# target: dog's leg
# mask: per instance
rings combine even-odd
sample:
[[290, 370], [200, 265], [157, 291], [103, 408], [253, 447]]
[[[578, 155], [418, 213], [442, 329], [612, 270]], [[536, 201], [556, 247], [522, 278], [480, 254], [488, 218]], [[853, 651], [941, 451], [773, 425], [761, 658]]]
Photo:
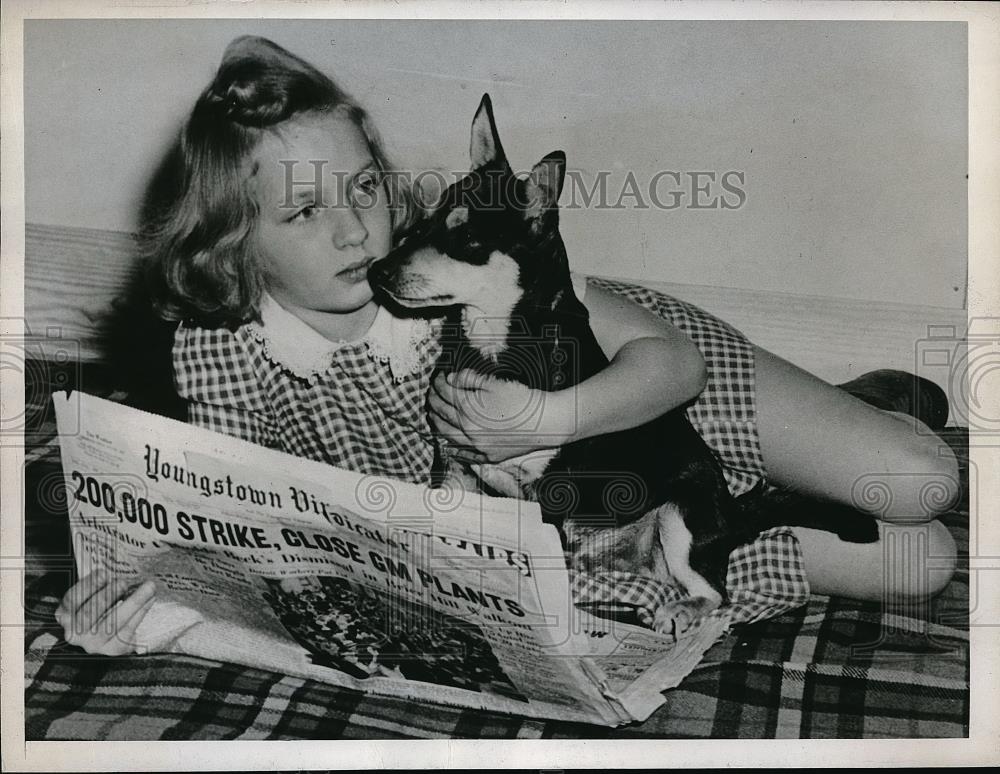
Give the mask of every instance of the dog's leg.
[[862, 543], [876, 542], [879, 538], [878, 523], [872, 515], [858, 511], [850, 506], [814, 498], [787, 489], [779, 489], [766, 492], [751, 492], [736, 500], [739, 511], [739, 523], [746, 526], [754, 535], [776, 526], [803, 527], [831, 532], [847, 542]]
[[699, 619], [721, 605], [724, 597], [705, 578], [690, 566], [693, 537], [676, 505], [666, 504], [653, 510], [634, 522], [619, 528], [601, 528], [587, 527], [571, 521], [566, 524], [567, 549], [571, 566], [578, 570], [593, 573], [604, 571], [640, 572], [655, 580], [668, 583], [672, 578], [686, 593], [687, 597], [661, 607], [655, 614], [653, 628], [658, 631], [679, 636]]
[[669, 504], [660, 507], [654, 512], [660, 552], [665, 566], [660, 568], [654, 560], [654, 572], [663, 573], [660, 577], [673, 577], [690, 596], [659, 608], [653, 626], [659, 632], [669, 632], [678, 637], [697, 620], [720, 606], [723, 601], [722, 595], [701, 575], [691, 567], [690, 560], [693, 537], [677, 507]]

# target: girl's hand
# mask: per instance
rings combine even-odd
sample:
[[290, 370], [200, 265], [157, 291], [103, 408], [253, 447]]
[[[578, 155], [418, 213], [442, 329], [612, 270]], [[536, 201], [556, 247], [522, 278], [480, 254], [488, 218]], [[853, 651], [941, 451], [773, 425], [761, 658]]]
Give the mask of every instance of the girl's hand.
[[429, 401], [432, 422], [437, 432], [462, 449], [456, 456], [471, 463], [496, 462], [541, 449], [563, 445], [573, 433], [573, 406], [567, 399], [568, 393], [534, 390], [519, 383], [488, 377], [467, 369], [447, 375], [441, 374], [435, 379]]
[[67, 591], [55, 612], [55, 619], [63, 626], [66, 642], [84, 649], [89, 653], [116, 656], [136, 652], [135, 631], [154, 601], [155, 585], [148, 580], [126, 596], [128, 587], [113, 581], [107, 572], [101, 570], [88, 574]]

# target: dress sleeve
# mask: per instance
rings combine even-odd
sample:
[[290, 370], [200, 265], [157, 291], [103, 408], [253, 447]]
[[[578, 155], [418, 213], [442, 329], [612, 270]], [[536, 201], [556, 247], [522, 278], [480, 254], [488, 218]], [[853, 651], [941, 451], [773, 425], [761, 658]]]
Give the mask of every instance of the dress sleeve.
[[187, 402], [188, 422], [213, 431], [233, 436], [264, 446], [279, 448], [280, 444], [275, 422], [268, 408], [259, 378], [244, 345], [233, 332], [225, 329], [207, 329], [182, 325], [176, 331], [173, 349], [174, 380], [177, 393]]

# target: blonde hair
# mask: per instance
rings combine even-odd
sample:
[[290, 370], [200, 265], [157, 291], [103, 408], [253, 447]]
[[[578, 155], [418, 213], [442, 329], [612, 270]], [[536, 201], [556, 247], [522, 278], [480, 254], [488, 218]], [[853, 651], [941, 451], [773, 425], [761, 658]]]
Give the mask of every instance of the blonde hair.
[[422, 209], [403, 175], [394, 173], [381, 140], [365, 110], [328, 77], [303, 60], [267, 39], [247, 36], [236, 39], [227, 48], [213, 82], [198, 99], [180, 135], [178, 146], [168, 161], [168, 177], [176, 182], [173, 191], [148, 225], [143, 236], [153, 300], [157, 312], [167, 320], [192, 320], [202, 325], [236, 325], [259, 318], [259, 306], [264, 287], [262, 269], [253, 238], [259, 207], [245, 184], [252, 154], [266, 132], [273, 132], [290, 119], [337, 111], [357, 126], [366, 140], [374, 162], [385, 175], [394, 239], [415, 221]]

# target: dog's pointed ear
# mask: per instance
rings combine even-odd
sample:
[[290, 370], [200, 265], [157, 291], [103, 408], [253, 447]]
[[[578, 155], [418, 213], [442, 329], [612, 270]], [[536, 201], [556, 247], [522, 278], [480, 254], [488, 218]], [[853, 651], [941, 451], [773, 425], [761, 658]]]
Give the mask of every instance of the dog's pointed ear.
[[488, 93], [483, 95], [481, 102], [473, 120], [471, 133], [470, 150], [471, 164], [473, 171], [492, 162], [501, 161], [506, 163], [506, 159], [495, 124], [490, 97]]
[[564, 182], [566, 158], [564, 152], [556, 151], [549, 154], [533, 167], [526, 181], [526, 216], [530, 218], [537, 218], [546, 210], [556, 207]]

